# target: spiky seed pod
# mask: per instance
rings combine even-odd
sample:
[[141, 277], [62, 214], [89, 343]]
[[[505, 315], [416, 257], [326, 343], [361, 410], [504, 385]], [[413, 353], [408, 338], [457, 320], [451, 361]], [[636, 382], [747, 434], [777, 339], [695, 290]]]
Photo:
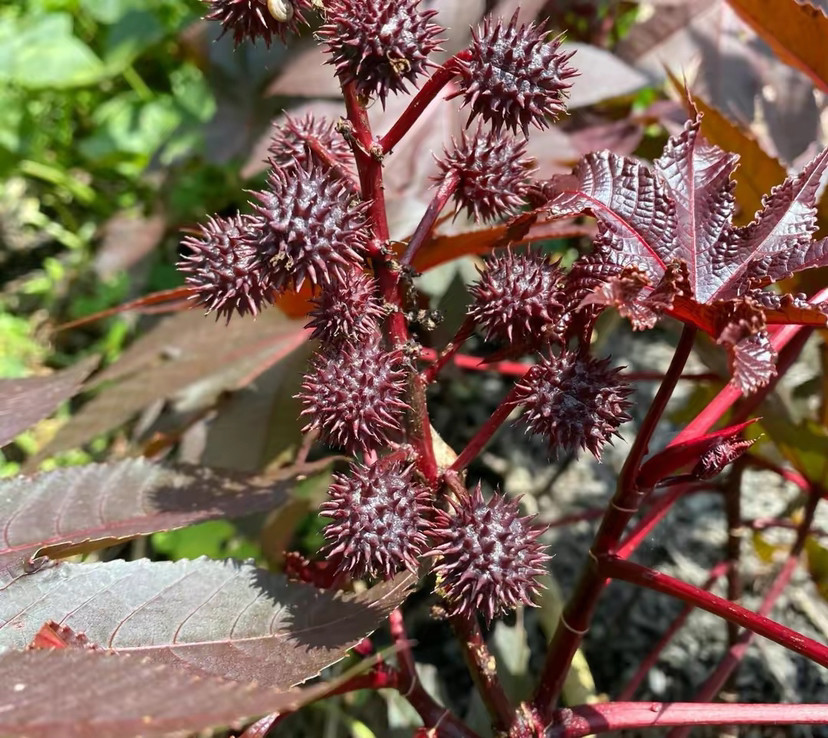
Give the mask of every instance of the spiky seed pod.
[[388, 579], [404, 568], [416, 573], [419, 559], [427, 547], [426, 530], [430, 496], [428, 489], [415, 478], [414, 465], [398, 459], [381, 459], [369, 467], [352, 463], [348, 475], [335, 475], [329, 490], [330, 499], [321, 505], [321, 514], [334, 520], [323, 531], [329, 543], [325, 551], [327, 556], [339, 560], [341, 568], [354, 578], [377, 577]]
[[401, 431], [401, 418], [407, 406], [404, 400], [407, 376], [402, 350], [385, 351], [381, 345], [379, 334], [373, 334], [360, 342], [346, 342], [336, 349], [331, 349], [318, 353], [305, 376], [299, 396], [305, 406], [301, 414], [309, 417], [309, 422], [303, 430], [318, 430], [324, 441], [352, 452], [375, 449], [388, 443], [392, 435]]
[[619, 426], [631, 418], [626, 411], [631, 404], [627, 399], [632, 390], [620, 377], [620, 369], [610, 368], [608, 359], [596, 359], [566, 350], [557, 355], [551, 354], [532, 367], [515, 386], [515, 405], [526, 405], [521, 420], [531, 432], [546, 437], [552, 447], [570, 451], [587, 448], [600, 460], [602, 447], [617, 433]]
[[463, 131], [460, 141], [452, 140], [453, 146], [438, 163], [442, 173], [441, 179], [453, 173], [459, 179], [454, 195], [454, 199], [459, 208], [464, 208], [475, 221], [490, 221], [509, 215], [521, 206], [529, 184], [529, 173], [534, 164], [534, 160], [525, 157], [526, 141], [491, 131], [485, 133], [479, 125], [476, 133], [469, 137]]
[[269, 48], [273, 38], [277, 36], [284, 41], [286, 31], [294, 33], [298, 32], [298, 27], [306, 21], [301, 12], [309, 7], [307, 0], [205, 0], [209, 10], [204, 19], [219, 22], [223, 26], [222, 35], [231, 31], [236, 47], [249, 38], [252, 42], [261, 37]]
[[494, 21], [487, 17], [482, 26], [472, 33], [471, 58], [463, 63], [463, 71], [459, 90], [455, 95], [463, 94], [464, 104], [471, 107], [469, 122], [478, 115], [490, 122], [496, 131], [505, 126], [515, 132], [519, 127], [527, 136], [530, 123], [540, 128], [548, 126], [547, 117], [557, 117], [565, 111], [565, 96], [575, 72], [567, 63], [573, 54], [559, 51], [560, 38], [547, 41], [544, 24], [519, 25], [516, 11], [507, 27], [501, 19]]
[[312, 320], [306, 327], [315, 329], [311, 337], [320, 339], [322, 343], [331, 345], [346, 340], [357, 342], [377, 331], [379, 321], [383, 314], [382, 306], [376, 295], [376, 282], [371, 276], [360, 270], [351, 270], [345, 279], [324, 287], [312, 301], [316, 307], [310, 313]]
[[234, 312], [244, 315], [248, 313], [255, 315], [271, 300], [274, 290], [266, 261], [258, 247], [264, 224], [260, 218], [247, 215], [238, 215], [232, 218], [210, 217], [205, 224], [199, 224], [199, 235], [187, 235], [181, 243], [192, 251], [181, 258], [177, 265], [178, 269], [187, 275], [186, 282], [194, 291], [194, 299], [209, 312], [217, 312], [217, 317], [225, 316], [228, 321]]
[[564, 274], [557, 264], [551, 264], [543, 255], [536, 253], [518, 254], [508, 251], [489, 260], [478, 282], [469, 289], [474, 300], [467, 313], [484, 332], [487, 340], [493, 339], [531, 348], [542, 346], [557, 336], [562, 328]]
[[398, 93], [407, 91], [406, 83], [413, 83], [426, 70], [428, 55], [439, 47], [441, 28], [429, 20], [436, 14], [435, 10], [418, 11], [420, 0], [332, 0], [326, 3], [326, 23], [317, 33], [327, 45], [338, 75], [344, 83], [355, 82], [357, 94], [364, 96], [377, 96], [384, 106], [388, 92]]
[[451, 510], [447, 512], [437, 510], [430, 534], [437, 544], [429, 554], [438, 558], [435, 570], [438, 577], [438, 590], [450, 604], [450, 616], [481, 612], [489, 622], [499, 614], [507, 612], [522, 604], [530, 605], [540, 588], [537, 577], [545, 573], [548, 556], [543, 545], [537, 540], [544, 530], [531, 525], [533, 518], [519, 516], [518, 502], [497, 493], [486, 503], [479, 485], [458, 499], [450, 499]]
[[280, 287], [291, 284], [298, 289], [307, 278], [313, 285], [329, 284], [336, 279], [340, 279], [352, 269], [361, 267], [368, 240], [366, 204], [356, 201], [349, 188], [328, 169], [311, 163], [306, 166], [270, 170], [267, 191], [253, 193], [258, 201], [253, 207], [266, 223], [266, 246], [273, 255], [270, 262], [272, 281]]
[[350, 148], [344, 138], [336, 132], [333, 123], [323, 118], [316, 118], [311, 113], [297, 119], [287, 115], [283, 123], [275, 127], [268, 149], [271, 164], [276, 168], [284, 169], [292, 167], [306, 167], [310, 164], [321, 166], [328, 166], [315, 153], [309, 144], [315, 140], [328, 151], [335, 162], [347, 169], [353, 160]]
[[703, 480], [711, 479], [716, 476], [730, 464], [741, 456], [755, 443], [757, 439], [742, 439], [737, 436], [722, 439], [703, 454], [691, 472], [693, 476]]

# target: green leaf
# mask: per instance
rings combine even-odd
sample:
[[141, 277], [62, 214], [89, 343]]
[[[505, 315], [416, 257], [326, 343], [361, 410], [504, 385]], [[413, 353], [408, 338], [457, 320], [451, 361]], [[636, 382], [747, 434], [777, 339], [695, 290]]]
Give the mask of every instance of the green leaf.
[[110, 27], [105, 39], [103, 56], [105, 64], [109, 74], [114, 75], [119, 74], [147, 49], [165, 37], [165, 29], [154, 13], [140, 10], [131, 10]]
[[17, 20], [6, 18], [0, 28], [0, 82], [12, 83], [28, 89], [69, 88], [93, 84], [106, 76], [106, 69], [99, 59], [89, 47], [72, 33], [72, 18], [63, 12], [39, 16], [25, 16]]

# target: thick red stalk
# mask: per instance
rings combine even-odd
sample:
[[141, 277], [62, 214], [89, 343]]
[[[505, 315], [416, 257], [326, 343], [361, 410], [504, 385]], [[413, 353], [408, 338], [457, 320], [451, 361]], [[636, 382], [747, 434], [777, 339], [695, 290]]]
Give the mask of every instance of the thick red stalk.
[[402, 613], [399, 608], [392, 611], [389, 617], [392, 640], [396, 646], [399, 665], [399, 675], [396, 687], [418, 714], [427, 728], [432, 729], [439, 738], [479, 738], [476, 734], [448, 710], [436, 703], [423, 687], [417, 675], [415, 663], [405, 629]]
[[[359, 175], [362, 199], [370, 203], [369, 216], [373, 234], [383, 250], [388, 245], [390, 236], [385, 205], [381, 155], [378, 146], [374, 141], [367, 112], [352, 83], [341, 85], [351, 127], [352, 147]], [[412, 412], [412, 441], [418, 452], [418, 468], [428, 483], [435, 485], [439, 474], [433, 446], [425, 396], [425, 385], [415, 373], [410, 384], [410, 397]], [[374, 268], [380, 291], [385, 303], [394, 307], [387, 320], [389, 340], [392, 346], [398, 348], [404, 347], [410, 339], [399, 287], [399, 268], [393, 268], [388, 260], [380, 257], [373, 260]]]
[[496, 730], [501, 732], [506, 730], [510, 724], [515, 712], [509, 701], [497, 675], [496, 662], [485, 643], [476, 618], [476, 613], [455, 615], [450, 621], [476, 686]]
[[622, 580], [675, 597], [751, 630], [812, 660], [822, 666], [828, 667], [828, 647], [804, 636], [799, 633], [768, 618], [693, 585], [632, 562], [626, 561], [614, 556], [606, 556], [598, 561], [598, 568], [604, 576]]
[[613, 702], [613, 703], [585, 705], [556, 711], [552, 717], [552, 723], [546, 732], [546, 738], [578, 738], [597, 733], [655, 727], [721, 725], [771, 725], [828, 724], [828, 704], [719, 704], [639, 702]]
[[[623, 702], [632, 698], [640, 685], [651, 669], [657, 662], [662, 652], [676, 634], [683, 626], [689, 616], [695, 609], [694, 605], [688, 604], [671, 624], [636, 670], [634, 674], [619, 694], [616, 701]], [[721, 562], [712, 568], [709, 576], [701, 588], [708, 591], [727, 570], [728, 566], [727, 562]]]
[[448, 60], [434, 72], [419, 91], [387, 133], [381, 138], [379, 143], [381, 152], [384, 155], [389, 153], [406, 134], [422, 113], [441, 91], [460, 71], [459, 61], [467, 59], [469, 55], [468, 51], [464, 50]]
[[597, 533], [579, 581], [564, 610], [549, 647], [542, 676], [532, 702], [535, 712], [546, 720], [559, 697], [573, 658], [589, 628], [597, 602], [607, 583], [607, 576], [598, 569], [599, 556], [615, 551], [628, 523], [637, 512], [644, 495], [636, 488], [635, 481], [653, 433], [673, 392], [691, 351], [695, 335], [695, 327], [685, 326], [665, 377], [650, 406], [622, 470], [617, 490], [608, 508]]

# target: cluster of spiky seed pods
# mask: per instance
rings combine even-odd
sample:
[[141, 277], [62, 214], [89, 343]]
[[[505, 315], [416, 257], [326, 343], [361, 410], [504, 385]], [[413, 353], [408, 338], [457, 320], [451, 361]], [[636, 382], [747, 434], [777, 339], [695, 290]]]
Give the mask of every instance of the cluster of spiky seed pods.
[[[377, 243], [367, 203], [360, 198], [349, 141], [329, 122], [309, 117], [279, 125], [272, 138], [266, 188], [253, 193], [252, 213], [228, 218], [213, 217], [183, 241], [187, 252], [179, 264], [198, 303], [221, 316], [255, 314], [287, 290], [309, 285], [313, 294], [310, 327], [319, 345], [299, 393], [307, 426], [323, 442], [357, 456], [346, 473], [336, 475], [321, 513], [332, 520], [325, 530], [328, 556], [351, 578], [388, 578], [433, 560], [438, 590], [452, 616], [481, 612], [488, 620], [521, 604], [531, 604], [548, 557], [538, 539], [542, 531], [518, 513], [518, 503], [498, 493], [486, 500], [479, 485], [472, 490], [426, 480], [418, 468], [416, 450], [410, 443], [410, 399], [419, 350], [411, 344], [394, 345], [384, 329], [390, 315], [403, 309], [383, 298], [376, 278], [377, 264], [400, 271], [389, 243]], [[526, 428], [549, 439], [551, 449], [588, 449], [596, 456], [626, 418], [628, 388], [606, 361], [593, 360], [569, 331], [573, 305], [565, 270], [539, 253], [506, 251], [490, 260], [472, 289], [468, 320], [486, 338], [515, 353], [535, 353], [538, 361], [512, 393], [510, 403], [523, 406]], [[566, 55], [540, 25], [518, 25], [516, 14], [509, 22], [485, 20], [466, 51], [452, 58], [459, 97], [479, 124], [471, 134], [464, 132], [438, 160], [436, 180], [447, 183], [456, 207], [476, 220], [497, 221], [516, 213], [527, 201], [532, 163], [524, 154], [529, 126], [541, 127], [565, 110], [566, 91], [573, 73]], [[403, 92], [431, 67], [430, 54], [438, 50], [442, 29], [433, 22], [435, 11], [419, 9], [420, 0], [324, 0], [319, 35], [342, 84], [353, 85], [361, 99], [375, 98], [384, 103], [388, 94]], [[263, 38], [265, 42], [299, 28], [314, 4], [307, 0], [209, 0], [208, 18], [219, 21], [236, 40]]]

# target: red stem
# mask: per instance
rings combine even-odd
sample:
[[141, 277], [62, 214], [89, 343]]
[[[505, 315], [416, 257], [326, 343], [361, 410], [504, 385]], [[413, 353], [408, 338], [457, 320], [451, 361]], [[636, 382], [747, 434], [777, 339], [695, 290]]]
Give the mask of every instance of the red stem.
[[[616, 698], [618, 702], [623, 702], [632, 698], [640, 685], [651, 669], [657, 662], [662, 652], [681, 628], [695, 608], [694, 604], [688, 604], [661, 637], [636, 670], [633, 676]], [[702, 586], [703, 590], [709, 590], [715, 583], [728, 569], [728, 562], [721, 562], [711, 569], [710, 575]]]
[[640, 521], [618, 547], [617, 554], [620, 558], [627, 559], [647, 537], [652, 531], [666, 516], [674, 503], [690, 489], [691, 485], [684, 484], [674, 487], [657, 498]]
[[388, 154], [406, 134], [422, 113], [441, 91], [460, 71], [461, 67], [460, 63], [469, 57], [469, 51], [463, 50], [440, 66], [426, 82], [390, 129], [380, 140], [379, 144], [383, 155]]
[[[456, 339], [452, 339], [452, 343], [448, 344], [444, 352], [452, 347], [452, 351], [441, 364], [440, 368], [450, 360], [457, 366], [461, 368], [476, 371], [493, 371], [505, 376], [523, 377], [533, 365], [523, 362], [501, 361], [487, 363], [485, 358], [455, 352], [460, 346], [451, 346]], [[629, 382], [638, 381], [662, 381], [665, 375], [660, 372], [639, 371], [635, 372], [622, 372], [620, 377]], [[679, 379], [683, 381], [714, 381], [722, 379], [718, 374], [706, 372], [698, 373], [687, 372], [681, 375]], [[420, 358], [425, 361], [436, 362], [438, 355], [435, 350], [427, 348], [422, 348]], [[436, 373], [431, 366], [423, 374], [432, 381], [431, 375]]]
[[474, 613], [469, 615], [458, 615], [451, 618], [451, 623], [478, 691], [497, 731], [502, 732], [506, 730], [511, 722], [515, 712], [509, 701], [497, 675], [496, 662], [486, 646]]
[[424, 688], [418, 678], [412, 653], [405, 629], [402, 613], [398, 607], [390, 613], [389, 620], [392, 639], [396, 647], [399, 666], [399, 678], [397, 688], [419, 715], [427, 729], [433, 729], [440, 738], [479, 738], [476, 734], [448, 710], [437, 704]]
[[[460, 357], [455, 353], [469, 337], [473, 332], [475, 323], [471, 318], [467, 317], [461, 325], [452, 339], [439, 354], [435, 356], [433, 365], [427, 369], [423, 371], [422, 376], [427, 385], [436, 380], [437, 375], [448, 362], [453, 359], [460, 366]], [[481, 360], [470, 357], [462, 357], [480, 364]]]
[[622, 470], [618, 488], [608, 508], [597, 533], [580, 579], [563, 612], [549, 647], [542, 676], [532, 703], [534, 711], [545, 719], [551, 714], [552, 707], [559, 697], [573, 658], [589, 628], [597, 602], [607, 583], [607, 577], [598, 567], [599, 557], [615, 550], [628, 523], [638, 510], [644, 495], [636, 487], [635, 482], [642, 460], [647, 452], [650, 439], [659, 421], [692, 349], [696, 329], [685, 325], [664, 380], [654, 398]]
[[[724, 488], [724, 499], [727, 529], [726, 556], [729, 566], [727, 577], [727, 599], [733, 602], [737, 602], [741, 599], [742, 591], [742, 583], [740, 567], [742, 539], [745, 530], [742, 524], [741, 501], [741, 484], [745, 464], [741, 458], [735, 461], [728, 475], [727, 482]], [[731, 646], [736, 642], [739, 636], [738, 626], [731, 622], [727, 622], [728, 642]]]
[[783, 625], [693, 585], [632, 562], [626, 561], [614, 556], [607, 556], [598, 561], [598, 568], [603, 576], [622, 580], [675, 597], [751, 630], [787, 648], [803, 655], [822, 666], [828, 667], [828, 646], [819, 643]]
[[427, 208], [408, 244], [405, 252], [399, 261], [403, 265], [410, 265], [419, 250], [429, 238], [433, 230], [435, 223], [443, 209], [456, 190], [460, 180], [460, 174], [453, 169], [442, 181]]
[[[816, 510], [821, 498], [820, 490], [814, 489], [808, 500], [804, 517], [797, 530], [797, 536], [786, 560], [764, 598], [758, 610], [759, 615], [766, 616], [770, 613], [780, 596], [787, 586], [795, 570], [814, 521]], [[715, 698], [742, 661], [755, 634], [752, 630], [745, 630], [735, 641], [724, 658], [698, 691], [695, 699], [700, 702], [706, 702]], [[669, 738], [682, 738], [688, 734], [689, 730], [672, 731]]]
[[774, 472], [785, 480], [794, 484], [801, 489], [806, 491], [810, 489], [810, 485], [807, 479], [799, 472], [795, 470], [785, 468], [769, 460], [754, 454], [747, 453], [744, 457], [747, 463], [758, 468]]
[[699, 726], [708, 725], [765, 725], [828, 724], [828, 704], [717, 704], [638, 702], [615, 702], [611, 703], [586, 705], [556, 711], [553, 715], [554, 722], [546, 732], [546, 738], [580, 738], [591, 734], [629, 729], [683, 725]]
[[[732, 385], [728, 383], [693, 421], [674, 438], [670, 445], [690, 440], [709, 431], [722, 416], [742, 397], [742, 393]], [[771, 387], [784, 374], [786, 367], [795, 360], [812, 330], [805, 326], [795, 325], [786, 325], [780, 328], [773, 328], [769, 330], [773, 347], [780, 355], [777, 365], [778, 373], [772, 381]], [[764, 387], [750, 396], [748, 404], [740, 407], [739, 417], [744, 420], [762, 400], [770, 387]], [[819, 304], [828, 300], [828, 286], [819, 291], [808, 301], [812, 304]], [[783, 350], [796, 338], [795, 346], [783, 356]], [[738, 419], [732, 417], [731, 422], [738, 423]]]
[[[341, 85], [353, 137], [352, 147], [359, 175], [362, 197], [370, 205], [369, 214], [373, 235], [383, 248], [388, 245], [389, 233], [384, 195], [381, 155], [378, 145], [374, 143], [367, 111], [358, 96], [353, 82]], [[418, 452], [418, 468], [426, 480], [433, 486], [436, 482], [439, 474], [433, 446], [425, 396], [425, 386], [415, 373], [410, 386], [410, 402], [412, 410], [412, 441]], [[396, 308], [388, 317], [388, 334], [392, 348], [404, 347], [410, 339], [399, 288], [399, 268], [393, 268], [390, 262], [381, 258], [374, 258], [373, 263], [380, 291], [386, 303]]]
[[450, 471], [457, 472], [465, 468], [479, 453], [506, 419], [515, 407], [515, 396], [517, 391], [514, 387], [457, 457], [449, 468]]

